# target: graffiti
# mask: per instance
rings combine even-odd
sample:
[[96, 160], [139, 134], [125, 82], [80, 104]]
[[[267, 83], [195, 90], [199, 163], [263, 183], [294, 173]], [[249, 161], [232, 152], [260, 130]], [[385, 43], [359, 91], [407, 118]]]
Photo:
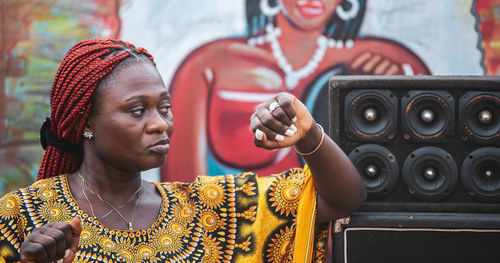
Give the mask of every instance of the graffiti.
[[477, 14], [480, 21], [479, 27], [482, 38], [482, 42], [481, 47], [485, 50], [484, 61], [487, 71], [487, 75], [500, 75], [500, 1], [477, 1]]
[[119, 19], [117, 11], [121, 2], [100, 0], [92, 1], [66, 1], [44, 0], [39, 1], [17, 0], [0, 0], [0, 34], [1, 38], [0, 93], [0, 194], [16, 188], [30, 184], [36, 176], [43, 152], [39, 142], [39, 130], [42, 122], [49, 115], [49, 94], [55, 72], [64, 54], [73, 44], [79, 40], [91, 37], [119, 37]]

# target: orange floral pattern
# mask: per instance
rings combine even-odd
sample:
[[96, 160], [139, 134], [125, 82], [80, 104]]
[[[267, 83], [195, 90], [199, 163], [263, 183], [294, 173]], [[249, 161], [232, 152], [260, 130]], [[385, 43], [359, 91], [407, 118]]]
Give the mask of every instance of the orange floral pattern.
[[[252, 173], [211, 177], [201, 175], [193, 184], [173, 183], [155, 183], [162, 198], [162, 206], [158, 220], [149, 229], [133, 231], [109, 229], [83, 211], [72, 197], [68, 183], [67, 174], [37, 182], [30, 187], [16, 190], [0, 199], [0, 259], [10, 262], [19, 260], [18, 251], [25, 237], [35, 228], [50, 222], [68, 221], [78, 214], [83, 218], [82, 230], [75, 262], [262, 262], [292, 262], [298, 200], [305, 180], [305, 176], [302, 169], [293, 169], [283, 173], [261, 178]], [[316, 232], [315, 252], [313, 262], [321, 262], [325, 259], [326, 225], [318, 228]]]

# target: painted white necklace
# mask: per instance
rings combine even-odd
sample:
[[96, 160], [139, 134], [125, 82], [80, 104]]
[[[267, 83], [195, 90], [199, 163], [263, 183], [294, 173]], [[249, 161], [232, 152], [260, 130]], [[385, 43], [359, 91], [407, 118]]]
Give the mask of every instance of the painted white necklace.
[[281, 35], [281, 31], [279, 28], [275, 28], [273, 24], [267, 24], [265, 28], [266, 35], [254, 38], [248, 39], [248, 44], [253, 46], [256, 45], [261, 45], [265, 42], [269, 42], [273, 55], [276, 59], [279, 66], [285, 74], [285, 82], [286, 86], [289, 90], [293, 90], [301, 79], [305, 78], [315, 71], [318, 65], [323, 59], [327, 48], [351, 48], [355, 45], [353, 40], [347, 40], [345, 43], [341, 40], [329, 39], [323, 35], [319, 36], [317, 40], [318, 47], [310, 60], [301, 68], [294, 71], [292, 67], [284, 56], [281, 47], [277, 38]]

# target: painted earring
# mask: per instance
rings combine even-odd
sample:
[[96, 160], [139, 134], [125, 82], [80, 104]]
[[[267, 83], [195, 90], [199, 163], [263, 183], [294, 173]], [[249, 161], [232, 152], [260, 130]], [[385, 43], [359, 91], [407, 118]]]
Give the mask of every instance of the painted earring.
[[94, 137], [93, 133], [90, 131], [84, 131], [83, 136], [84, 137], [90, 140]]
[[260, 6], [261, 12], [265, 15], [270, 17], [274, 16], [280, 12], [280, 9], [279, 2], [277, 6], [273, 7], [270, 6], [268, 0], [261, 0], [260, 2]]
[[342, 20], [347, 21], [354, 18], [358, 15], [360, 9], [360, 5], [358, 0], [345, 0], [351, 4], [351, 8], [348, 10], [343, 9], [342, 5], [340, 4], [337, 6], [336, 11], [337, 14]]

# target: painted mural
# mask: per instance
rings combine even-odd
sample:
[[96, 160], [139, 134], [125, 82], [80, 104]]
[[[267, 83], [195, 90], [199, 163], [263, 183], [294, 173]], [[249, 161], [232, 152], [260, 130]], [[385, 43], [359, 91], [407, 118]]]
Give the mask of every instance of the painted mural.
[[36, 176], [43, 152], [39, 140], [40, 125], [49, 113], [49, 93], [56, 70], [66, 51], [79, 40], [91, 37], [118, 37], [120, 20], [117, 11], [119, 7], [119, 1], [95, 0], [91, 1], [63, 0], [59, 1], [53, 0], [36, 1], [26, 0], [0, 0], [0, 38], [1, 42], [0, 71], [0, 196], [14, 188], [27, 186], [33, 182]]
[[327, 128], [326, 82], [331, 76], [360, 74], [379, 75], [412, 75], [423, 74], [446, 75], [498, 75], [500, 68], [500, 0], [404, 0], [201, 0], [193, 1], [171, 0], [92, 0], [87, 1], [65, 0], [0, 0], [0, 36], [1, 40], [0, 75], [0, 194], [19, 186], [26, 186], [34, 180], [42, 155], [42, 149], [38, 140], [40, 124], [48, 114], [48, 96], [56, 69], [65, 52], [79, 40], [87, 38], [121, 38], [147, 48], [156, 59], [159, 70], [173, 95], [173, 111], [176, 121], [176, 128], [166, 165], [159, 172], [163, 180], [190, 181], [198, 174], [218, 174], [251, 169], [263, 175], [284, 170], [301, 164], [301, 159], [291, 150], [266, 151], [254, 147], [248, 120], [256, 105], [276, 92], [287, 91], [302, 99], [320, 122]]

